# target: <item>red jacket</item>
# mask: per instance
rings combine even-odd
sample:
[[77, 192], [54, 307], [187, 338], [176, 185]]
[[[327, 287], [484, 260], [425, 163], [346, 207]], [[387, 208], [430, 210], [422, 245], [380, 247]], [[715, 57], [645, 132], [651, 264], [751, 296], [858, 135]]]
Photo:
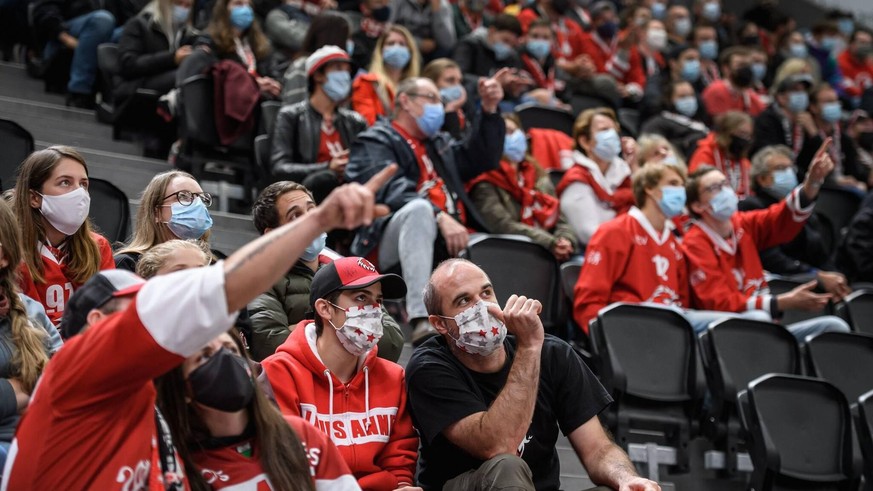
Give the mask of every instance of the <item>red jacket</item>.
[[[362, 74], [353, 81], [351, 102], [353, 110], [360, 114], [367, 122], [369, 126], [373, 125], [379, 116], [383, 116], [388, 115], [393, 108], [394, 93], [390, 90], [387, 90], [388, 101], [383, 101], [380, 97], [377, 89], [378, 79], [374, 74]], [[385, 107], [387, 102], [390, 107]]]
[[702, 94], [705, 109], [712, 118], [731, 110], [745, 112], [754, 117], [761, 113], [766, 107], [757, 94], [751, 89], [746, 89], [738, 91], [731, 87], [727, 81], [723, 79], [719, 79], [712, 82], [705, 88]]
[[404, 381], [404, 370], [398, 365], [376, 357], [376, 347], [363, 357], [358, 371], [347, 385], [343, 383], [325, 367], [315, 352], [315, 325], [310, 319], [300, 322], [276, 352], [261, 363], [282, 413], [299, 416], [329, 435], [348, 465], [363, 490], [392, 491], [402, 482], [412, 483], [417, 460], [418, 442], [406, 404], [407, 396]]
[[858, 60], [849, 53], [849, 50], [844, 50], [837, 58], [838, 65], [844, 77], [844, 87], [848, 95], [855, 97], [860, 97], [864, 90], [869, 87], [873, 86], [873, 61], [866, 59], [863, 61]]
[[217, 132], [222, 145], [230, 145], [242, 136], [250, 132], [254, 126], [255, 120], [254, 115], [260, 99], [260, 91], [256, 82], [243, 65], [231, 60], [222, 60], [212, 66], [211, 71], [214, 82], [214, 115]]
[[562, 169], [561, 161], [562, 154], [570, 155], [574, 144], [571, 137], [560, 131], [551, 129], [539, 128], [532, 128], [527, 132], [530, 139], [530, 152], [540, 166], [544, 169]]
[[578, 324], [587, 334], [590, 320], [596, 316], [599, 310], [614, 302], [651, 302], [667, 305], [688, 306], [687, 266], [681, 246], [671, 232], [672, 224], [668, 225], [663, 232], [658, 233], [638, 208], [634, 207], [629, 212], [601, 225], [587, 246], [584, 265], [575, 287], [573, 315]]
[[696, 149], [689, 163], [689, 173], [693, 172], [703, 165], [709, 165], [715, 167], [726, 176], [731, 186], [741, 200], [751, 194], [751, 164], [748, 158], [737, 160], [728, 159], [727, 152], [717, 144], [715, 132], [711, 132], [707, 137], [699, 141]]
[[[566, 17], [562, 17], [559, 21], [552, 24], [552, 29], [555, 34], [555, 38], [552, 46], [552, 53], [555, 59], [565, 59], [572, 60], [585, 52], [584, 46], [585, 42], [585, 33], [578, 24]], [[534, 7], [522, 10], [518, 15], [518, 19], [522, 26], [523, 31], [526, 33], [530, 23], [538, 18], [544, 17]]]
[[749, 310], [764, 310], [771, 313], [771, 297], [758, 252], [792, 240], [802, 228], [812, 212], [813, 206], [801, 209], [799, 189], [795, 189], [781, 202], [762, 210], [735, 213], [731, 218], [735, 237], [731, 240], [722, 238], [700, 221], [694, 222], [684, 238], [683, 245], [689, 262], [692, 302], [694, 307], [700, 309], [733, 312], [743, 312]]

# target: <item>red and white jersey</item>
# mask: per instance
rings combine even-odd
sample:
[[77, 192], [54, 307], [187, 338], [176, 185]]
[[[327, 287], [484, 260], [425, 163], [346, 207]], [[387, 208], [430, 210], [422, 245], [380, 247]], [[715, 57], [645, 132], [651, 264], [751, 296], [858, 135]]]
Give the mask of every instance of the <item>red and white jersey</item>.
[[[42, 260], [44, 281], [36, 284], [24, 262], [19, 267], [20, 278], [19, 285], [24, 294], [42, 303], [49, 318], [55, 325], [59, 324], [66, 304], [72, 294], [80, 285], [68, 279], [64, 254], [60, 251], [55, 252], [45, 244], [40, 243], [38, 246]], [[102, 236], [92, 232], [91, 236], [98, 246], [101, 258], [100, 263], [100, 270], [116, 268], [111, 247], [108, 241]]]
[[[191, 458], [199, 468], [202, 476], [213, 490], [234, 491], [280, 491], [273, 487], [261, 464], [260, 450], [254, 441], [249, 441], [219, 449], [215, 449], [194, 453]], [[309, 465], [311, 475], [317, 491], [360, 491], [358, 484], [337, 449], [326, 435], [299, 417], [286, 415], [285, 418], [298, 436], [304, 448]], [[245, 449], [251, 452], [249, 457], [240, 452]]]
[[653, 303], [688, 307], [687, 267], [682, 249], [672, 232], [672, 223], [668, 221], [663, 231], [657, 232], [639, 208], [633, 207], [629, 212], [601, 225], [587, 246], [584, 264], [574, 290], [574, 319], [587, 334], [589, 321], [596, 316], [599, 310], [614, 302]]
[[695, 221], [685, 236], [683, 244], [689, 263], [693, 307], [699, 309], [732, 312], [743, 312], [749, 310], [763, 310], [771, 313], [771, 298], [759, 254], [763, 250], [792, 240], [800, 231], [811, 214], [814, 204], [801, 209], [799, 193], [801, 188], [796, 188], [784, 200], [765, 209], [735, 213], [731, 219], [733, 227], [733, 237], [724, 238], [700, 221]]
[[152, 380], [168, 371], [232, 326], [237, 313], [227, 314], [223, 262], [215, 265], [156, 277], [143, 286], [130, 306], [67, 341], [48, 364], [35, 390], [27, 411], [21, 419], [7, 459], [0, 491], [73, 489], [138, 491], [143, 490], [165, 490], [158, 480], [155, 416], [155, 391]]

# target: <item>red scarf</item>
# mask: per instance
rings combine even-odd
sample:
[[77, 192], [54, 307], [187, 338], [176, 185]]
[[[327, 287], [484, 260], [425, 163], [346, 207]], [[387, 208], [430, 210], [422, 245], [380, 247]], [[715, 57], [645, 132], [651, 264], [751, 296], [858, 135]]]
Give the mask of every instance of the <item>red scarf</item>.
[[581, 165], [573, 165], [564, 175], [557, 187], [557, 193], [559, 197], [569, 185], [575, 182], [586, 184], [590, 187], [600, 201], [609, 204], [610, 208], [620, 215], [628, 211], [635, 203], [630, 181], [630, 177], [626, 178], [611, 195], [607, 190], [603, 189], [599, 183], [594, 178], [589, 169]]
[[479, 176], [470, 183], [468, 189], [472, 189], [476, 185], [483, 182], [487, 182], [504, 190], [511, 195], [513, 199], [521, 205], [521, 223], [530, 226], [534, 226], [547, 230], [553, 229], [559, 216], [559, 202], [557, 198], [541, 191], [536, 188], [537, 176], [537, 170], [533, 164], [525, 160], [519, 163], [517, 171], [512, 164], [504, 159], [500, 163], [500, 168], [490, 171]]
[[555, 76], [555, 72], [554, 68], [550, 69], [547, 74], [538, 61], [527, 53], [522, 53], [521, 59], [527, 71], [534, 80], [538, 87], [551, 90], [556, 90]]

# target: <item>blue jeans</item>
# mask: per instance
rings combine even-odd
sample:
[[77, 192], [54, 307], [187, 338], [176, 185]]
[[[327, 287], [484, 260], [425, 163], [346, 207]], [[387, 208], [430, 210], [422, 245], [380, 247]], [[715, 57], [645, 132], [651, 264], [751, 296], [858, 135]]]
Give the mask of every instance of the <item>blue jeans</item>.
[[[97, 62], [97, 48], [100, 44], [109, 42], [113, 36], [116, 22], [114, 16], [106, 10], [97, 10], [64, 22], [64, 26], [67, 32], [78, 40], [78, 44], [74, 52], [68, 85], [68, 92], [78, 94], [93, 94], [98, 67]], [[60, 47], [60, 41], [52, 40], [47, 45], [44, 53], [45, 59], [50, 59]]]
[[766, 312], [762, 310], [753, 310], [741, 313], [718, 311], [684, 309], [671, 305], [666, 305], [647, 302], [640, 304], [649, 307], [661, 308], [675, 311], [684, 317], [691, 325], [695, 333], [699, 335], [705, 331], [711, 323], [728, 318], [740, 318], [768, 322], [772, 320], [771, 316]]
[[802, 344], [806, 342], [806, 337], [824, 332], [850, 332], [850, 328], [844, 320], [835, 316], [823, 316], [791, 324], [785, 326], [795, 337]]

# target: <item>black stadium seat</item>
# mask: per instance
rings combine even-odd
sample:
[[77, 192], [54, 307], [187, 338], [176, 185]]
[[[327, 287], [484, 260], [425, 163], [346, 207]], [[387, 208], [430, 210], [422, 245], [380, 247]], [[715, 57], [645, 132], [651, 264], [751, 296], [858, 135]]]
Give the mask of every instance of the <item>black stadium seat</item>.
[[17, 175], [17, 171], [20, 165], [35, 148], [34, 139], [30, 132], [17, 123], [13, 121], [5, 119], [0, 119], [0, 148], [2, 148], [2, 152], [0, 152], [0, 187], [3, 190], [14, 188]]
[[558, 130], [568, 135], [572, 136], [573, 131], [574, 119], [573, 115], [567, 111], [560, 109], [533, 104], [524, 104], [516, 107], [516, 112], [521, 120], [523, 128], [526, 130], [533, 128], [542, 128]]
[[861, 395], [873, 389], [873, 335], [853, 333], [826, 332], [806, 337], [806, 350], [811, 373], [816, 376], [827, 380], [841, 390], [849, 401], [855, 401]]
[[860, 397], [857, 402], [857, 410], [855, 414], [855, 427], [864, 461], [864, 472], [866, 484], [864, 489], [867, 491], [873, 490], [873, 389]]
[[843, 303], [839, 306], [839, 313], [852, 327], [855, 332], [873, 334], [873, 290], [862, 289], [855, 291], [844, 299]]
[[117, 187], [108, 181], [91, 177], [89, 181], [89, 186], [88, 190], [91, 196], [90, 217], [102, 235], [113, 244], [126, 240], [128, 235], [130, 216], [128, 197]]

